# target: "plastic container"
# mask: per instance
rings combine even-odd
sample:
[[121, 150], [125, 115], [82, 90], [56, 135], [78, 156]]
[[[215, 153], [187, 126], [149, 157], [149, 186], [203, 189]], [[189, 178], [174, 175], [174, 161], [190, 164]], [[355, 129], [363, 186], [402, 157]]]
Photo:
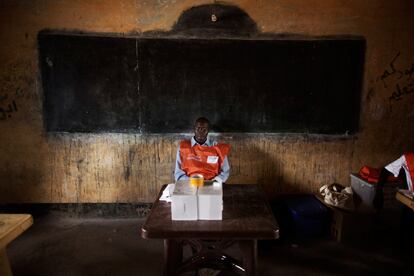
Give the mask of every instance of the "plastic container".
[[198, 218], [197, 190], [197, 187], [190, 186], [188, 180], [180, 180], [175, 183], [175, 187], [173, 193], [171, 197], [172, 202], [171, 203], [171, 214], [172, 220], [197, 220]]
[[198, 188], [197, 194], [198, 200], [198, 220], [222, 220], [223, 202], [223, 191], [222, 186], [205, 185]]
[[369, 207], [373, 207], [373, 201], [375, 197], [376, 191], [376, 184], [374, 184], [370, 183], [363, 179], [358, 175], [354, 173], [352, 173], [351, 175], [350, 173], [351, 181], [351, 186], [355, 194], [357, 194], [361, 200], [361, 202], [365, 205]]
[[196, 175], [192, 175], [189, 180], [190, 185], [194, 186], [195, 187], [202, 187], [204, 184], [204, 179], [203, 175], [199, 174], [194, 174]]

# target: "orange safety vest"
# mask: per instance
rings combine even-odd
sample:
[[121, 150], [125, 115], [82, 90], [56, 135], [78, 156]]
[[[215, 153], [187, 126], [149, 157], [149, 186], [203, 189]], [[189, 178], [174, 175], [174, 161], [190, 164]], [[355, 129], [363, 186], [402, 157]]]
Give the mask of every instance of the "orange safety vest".
[[196, 174], [202, 174], [206, 180], [210, 180], [219, 174], [221, 166], [225, 158], [228, 154], [230, 150], [230, 145], [222, 143], [212, 146], [202, 146], [198, 144], [192, 147], [190, 140], [185, 140], [180, 143], [180, 147], [181, 169], [189, 176]]

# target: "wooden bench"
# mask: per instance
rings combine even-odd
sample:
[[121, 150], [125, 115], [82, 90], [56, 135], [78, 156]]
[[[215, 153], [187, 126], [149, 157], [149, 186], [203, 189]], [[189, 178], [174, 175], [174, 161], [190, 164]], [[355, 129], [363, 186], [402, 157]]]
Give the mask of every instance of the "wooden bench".
[[33, 224], [33, 217], [29, 214], [0, 214], [0, 275], [8, 276], [12, 275], [12, 274], [8, 258], [6, 252], [6, 248], [8, 244], [16, 238]]

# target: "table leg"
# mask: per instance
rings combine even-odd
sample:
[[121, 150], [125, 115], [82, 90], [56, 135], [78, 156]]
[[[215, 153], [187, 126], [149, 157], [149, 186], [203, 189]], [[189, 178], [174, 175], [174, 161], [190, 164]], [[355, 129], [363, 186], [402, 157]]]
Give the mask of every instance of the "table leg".
[[164, 239], [164, 275], [168, 276], [175, 275], [176, 275], [178, 267], [179, 267], [182, 262], [183, 254], [183, 247], [181, 241], [173, 239]]
[[0, 275], [8, 276], [12, 276], [12, 273], [9, 262], [6, 252], [6, 248], [1, 248], [0, 251]]
[[411, 249], [412, 239], [412, 235], [414, 228], [414, 212], [408, 207], [404, 205], [402, 211], [401, 217], [400, 232], [400, 244], [401, 252], [403, 256], [406, 261], [410, 261]]
[[245, 275], [252, 276], [256, 276], [257, 274], [257, 240], [253, 239], [255, 240], [240, 240], [239, 242], [239, 246], [242, 253], [243, 263], [243, 267], [245, 270]]

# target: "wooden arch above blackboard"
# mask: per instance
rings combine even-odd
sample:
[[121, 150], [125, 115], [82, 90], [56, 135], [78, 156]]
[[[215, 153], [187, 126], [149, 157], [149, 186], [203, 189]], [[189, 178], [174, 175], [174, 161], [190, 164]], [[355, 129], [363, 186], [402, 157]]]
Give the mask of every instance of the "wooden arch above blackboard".
[[259, 32], [256, 23], [242, 10], [234, 6], [214, 4], [191, 8], [184, 12], [170, 32], [149, 32], [137, 35], [103, 34], [49, 30], [41, 31], [38, 36], [39, 46], [39, 56], [44, 94], [44, 107], [45, 129], [50, 132], [128, 132], [151, 133], [178, 133], [191, 131], [194, 119], [200, 116], [208, 117], [213, 123], [213, 129], [218, 132], [277, 133], [281, 132], [335, 134], [354, 133], [358, 131], [365, 48], [365, 38], [358, 36], [336, 36], [314, 37], [295, 35], [265, 34]]

